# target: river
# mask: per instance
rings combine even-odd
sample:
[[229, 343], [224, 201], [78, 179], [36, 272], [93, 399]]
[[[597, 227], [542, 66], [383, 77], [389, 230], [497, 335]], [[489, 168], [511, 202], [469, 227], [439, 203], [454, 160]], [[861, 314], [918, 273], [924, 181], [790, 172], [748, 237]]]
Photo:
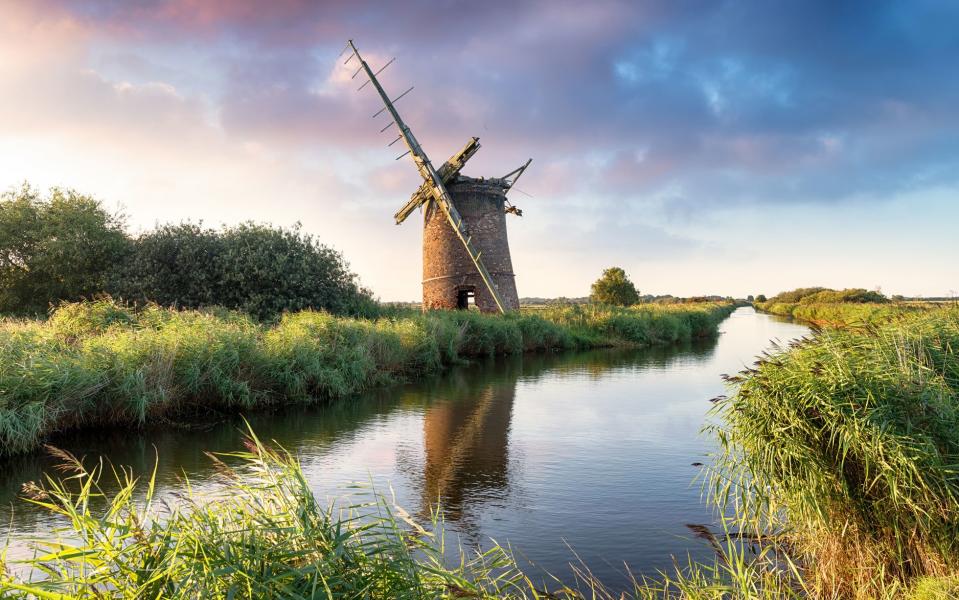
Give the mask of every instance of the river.
[[[567, 579], [574, 550], [599, 578], [615, 588], [625, 582], [625, 563], [633, 573], [650, 575], [673, 566], [673, 557], [711, 560], [709, 547], [685, 526], [713, 523], [716, 515], [703, 502], [696, 463], [706, 462], [713, 442], [699, 433], [713, 397], [726, 392], [720, 374], [735, 372], [748, 365], [773, 340], [787, 341], [807, 334], [808, 328], [742, 307], [722, 323], [718, 339], [668, 348], [522, 356], [483, 362], [458, 369], [432, 380], [380, 390], [333, 406], [250, 415], [250, 423], [262, 439], [273, 439], [297, 454], [318, 497], [339, 499], [353, 482], [370, 483], [381, 492], [395, 494], [397, 503], [425, 520], [438, 499], [447, 529], [467, 546], [488, 544], [490, 539], [512, 544], [530, 574], [547, 571]], [[159, 451], [157, 485], [161, 492], [179, 488], [184, 472], [196, 490], [219, 484], [203, 451], [231, 451], [241, 448], [241, 423], [231, 419], [208, 429], [139, 432], [108, 430], [57, 438], [56, 445], [90, 458], [101, 456], [147, 475]], [[11, 536], [10, 559], [24, 555], [22, 539], [48, 531], [55, 523], [51, 517], [17, 499], [22, 482], [39, 479], [52, 461], [37, 453], [0, 463], [0, 504], [9, 507], [0, 516]]]

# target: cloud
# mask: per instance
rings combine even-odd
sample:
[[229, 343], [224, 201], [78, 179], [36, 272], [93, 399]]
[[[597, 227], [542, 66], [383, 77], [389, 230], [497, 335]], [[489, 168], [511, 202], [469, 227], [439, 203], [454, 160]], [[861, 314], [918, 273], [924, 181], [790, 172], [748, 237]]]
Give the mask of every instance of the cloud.
[[503, 175], [532, 155], [534, 163], [518, 187], [534, 196], [514, 198], [542, 222], [517, 227], [518, 246], [533, 256], [546, 256], [536, 248], [573, 255], [553, 243], [560, 229], [573, 246], [594, 248], [594, 257], [629, 255], [635, 262], [718, 253], [731, 244], [706, 235], [734, 210], [778, 211], [800, 206], [817, 211], [869, 201], [894, 204], [925, 190], [959, 186], [959, 79], [953, 76], [959, 48], [954, 28], [959, 8], [940, 2], [882, 3], [648, 2], [394, 3], [216, 0], [0, 2], [5, 18], [0, 24], [0, 147], [9, 148], [0, 175], [7, 186], [35, 173], [58, 173], [129, 204], [147, 222], [199, 213], [224, 220], [256, 217], [311, 221], [370, 272], [387, 297], [415, 297], [416, 264], [392, 264], [406, 283], [399, 286], [370, 249], [357, 241], [368, 228], [417, 257], [416, 226], [392, 230], [390, 217], [419, 183], [412, 167], [392, 161], [403, 149], [387, 148], [392, 132], [378, 132], [390, 120], [369, 118], [381, 106], [369, 86], [357, 94], [353, 68], [335, 57], [351, 35], [375, 68], [397, 57], [382, 79], [392, 95], [416, 85], [398, 107], [434, 161], [440, 163], [473, 135], [482, 137], [483, 148], [465, 170], [472, 175]]

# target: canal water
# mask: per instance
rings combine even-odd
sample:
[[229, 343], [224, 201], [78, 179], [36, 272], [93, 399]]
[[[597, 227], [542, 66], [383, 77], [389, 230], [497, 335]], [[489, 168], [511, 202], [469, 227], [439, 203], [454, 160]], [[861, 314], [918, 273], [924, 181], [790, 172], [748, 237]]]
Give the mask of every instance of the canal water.
[[[710, 549], [686, 525], [714, 523], [714, 513], [703, 501], [696, 463], [706, 462], [713, 442], [700, 434], [712, 398], [726, 391], [720, 375], [741, 370], [775, 339], [784, 342], [807, 334], [808, 328], [741, 307], [722, 323], [718, 339], [668, 348], [522, 356], [470, 365], [429, 381], [380, 390], [331, 407], [250, 415], [250, 423], [261, 438], [275, 440], [298, 455], [306, 475], [320, 499], [344, 498], [354, 482], [370, 484], [425, 521], [437, 502], [449, 533], [467, 546], [487, 546], [490, 539], [513, 546], [529, 574], [548, 572], [567, 579], [574, 552], [599, 578], [615, 588], [626, 582], [626, 564], [635, 575], [650, 575], [690, 558], [711, 560]], [[162, 494], [181, 487], [184, 472], [196, 490], [220, 484], [204, 451], [236, 451], [242, 444], [241, 424], [236, 419], [201, 431], [168, 430], [157, 432], [111, 430], [57, 439], [55, 444], [92, 459], [101, 456], [146, 475], [159, 454], [157, 484]], [[23, 481], [39, 480], [53, 463], [41, 454], [0, 462], [0, 521], [11, 539], [10, 559], [24, 556], [22, 539], [48, 531], [57, 524], [50, 516], [17, 499]]]

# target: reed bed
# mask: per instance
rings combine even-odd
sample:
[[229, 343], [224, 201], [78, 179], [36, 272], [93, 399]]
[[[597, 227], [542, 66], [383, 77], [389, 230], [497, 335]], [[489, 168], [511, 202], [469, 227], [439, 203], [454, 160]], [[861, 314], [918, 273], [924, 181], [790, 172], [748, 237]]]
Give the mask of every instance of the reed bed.
[[867, 327], [879, 325], [918, 313], [936, 309], [936, 304], [915, 302], [857, 303], [833, 302], [816, 302], [810, 303], [770, 301], [756, 304], [757, 309], [775, 315], [789, 317], [823, 327]]
[[[692, 563], [652, 578], [632, 577], [627, 589], [611, 588], [594, 578], [586, 564], [573, 562], [573, 579], [567, 583], [548, 576], [534, 580], [524, 574], [510, 550], [494, 543], [485, 551], [448, 546], [437, 518], [420, 524], [401, 508], [379, 496], [344, 506], [322, 505], [312, 492], [296, 458], [283, 449], [267, 446], [250, 430], [244, 451], [208, 455], [220, 477], [220, 485], [197, 493], [187, 479], [176, 497], [159, 498], [155, 494], [155, 471], [142, 481], [129, 469], [98, 462], [90, 465], [66, 452], [48, 447], [61, 461], [59, 476], [23, 485], [24, 499], [52, 513], [59, 524], [42, 537], [23, 541], [31, 558], [9, 562], [0, 553], [0, 598], [68, 600], [225, 598], [251, 600], [260, 598], [395, 599], [612, 600], [688, 599], [693, 600], [758, 599], [769, 600], [823, 597], [803, 581], [804, 571], [772, 545], [755, 548], [730, 529], [710, 540], [717, 554], [714, 564]], [[922, 577], [909, 587], [896, 581], [867, 597], [879, 599], [944, 600], [959, 590], [958, 577]]]
[[34, 450], [50, 433], [67, 429], [116, 424], [148, 426], [191, 415], [208, 416], [282, 404], [320, 402], [343, 398], [370, 387], [432, 375], [474, 357], [590, 348], [599, 346], [664, 344], [716, 333], [719, 322], [733, 310], [733, 304], [684, 305], [680, 307], [598, 308], [569, 307], [533, 314], [485, 315], [474, 312], [432, 312], [397, 311], [377, 319], [352, 319], [311, 311], [285, 314], [276, 324], [261, 324], [244, 314], [225, 310], [181, 311], [151, 306], [136, 311], [109, 300], [63, 304], [46, 321], [0, 320], [0, 455]]
[[755, 366], [729, 379], [736, 393], [718, 401], [710, 429], [721, 445], [709, 482], [708, 491], [723, 510], [734, 515], [732, 528], [767, 540], [796, 567], [793, 583], [814, 598], [851, 598], [936, 597], [937, 590], [957, 591], [955, 577], [959, 570], [959, 306], [901, 312], [878, 325], [826, 330], [761, 358]]

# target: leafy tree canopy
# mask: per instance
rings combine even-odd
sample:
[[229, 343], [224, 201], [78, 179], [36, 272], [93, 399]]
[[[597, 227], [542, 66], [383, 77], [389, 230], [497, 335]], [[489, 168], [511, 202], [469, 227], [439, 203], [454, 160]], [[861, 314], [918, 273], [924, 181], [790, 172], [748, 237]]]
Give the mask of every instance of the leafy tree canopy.
[[[841, 290], [819, 287], [811, 287], [809, 288], [800, 288], [790, 291], [783, 292], [773, 297], [769, 302], [778, 303], [795, 303], [808, 304], [831, 303], [884, 303], [890, 300], [879, 291], [872, 291], [861, 288], [849, 288]], [[757, 301], [764, 301], [757, 298]]]
[[341, 254], [320, 243], [312, 236], [301, 231], [299, 226], [287, 229], [252, 223], [245, 223], [217, 231], [190, 223], [162, 226], [136, 238], [131, 258], [115, 283], [113, 292], [128, 300], [156, 302], [163, 305], [193, 308], [214, 305], [245, 311], [259, 318], [269, 318], [284, 312], [313, 308], [339, 314], [369, 314], [375, 310], [370, 292], [361, 288]]
[[283, 312], [311, 308], [339, 314], [370, 315], [377, 311], [370, 291], [361, 288], [342, 255], [296, 227], [287, 229], [251, 223], [216, 230], [189, 223], [162, 226], [131, 239], [125, 232], [123, 216], [107, 212], [99, 201], [71, 190], [55, 189], [45, 197], [27, 185], [0, 196], [0, 313], [24, 314], [45, 312], [51, 304], [109, 294], [137, 303], [155, 302], [162, 305], [189, 308], [217, 306], [246, 311], [259, 318], [271, 318]]
[[0, 195], [0, 312], [26, 314], [46, 311], [50, 304], [62, 300], [75, 300], [104, 291], [109, 271], [122, 261], [129, 251], [130, 243], [124, 232], [124, 218], [106, 211], [99, 201], [71, 190], [52, 189], [46, 197], [26, 184], [19, 189]]
[[629, 306], [638, 302], [640, 296], [633, 283], [629, 280], [625, 271], [618, 267], [612, 267], [605, 270], [600, 278], [592, 284], [590, 298], [591, 302], [610, 305]]

